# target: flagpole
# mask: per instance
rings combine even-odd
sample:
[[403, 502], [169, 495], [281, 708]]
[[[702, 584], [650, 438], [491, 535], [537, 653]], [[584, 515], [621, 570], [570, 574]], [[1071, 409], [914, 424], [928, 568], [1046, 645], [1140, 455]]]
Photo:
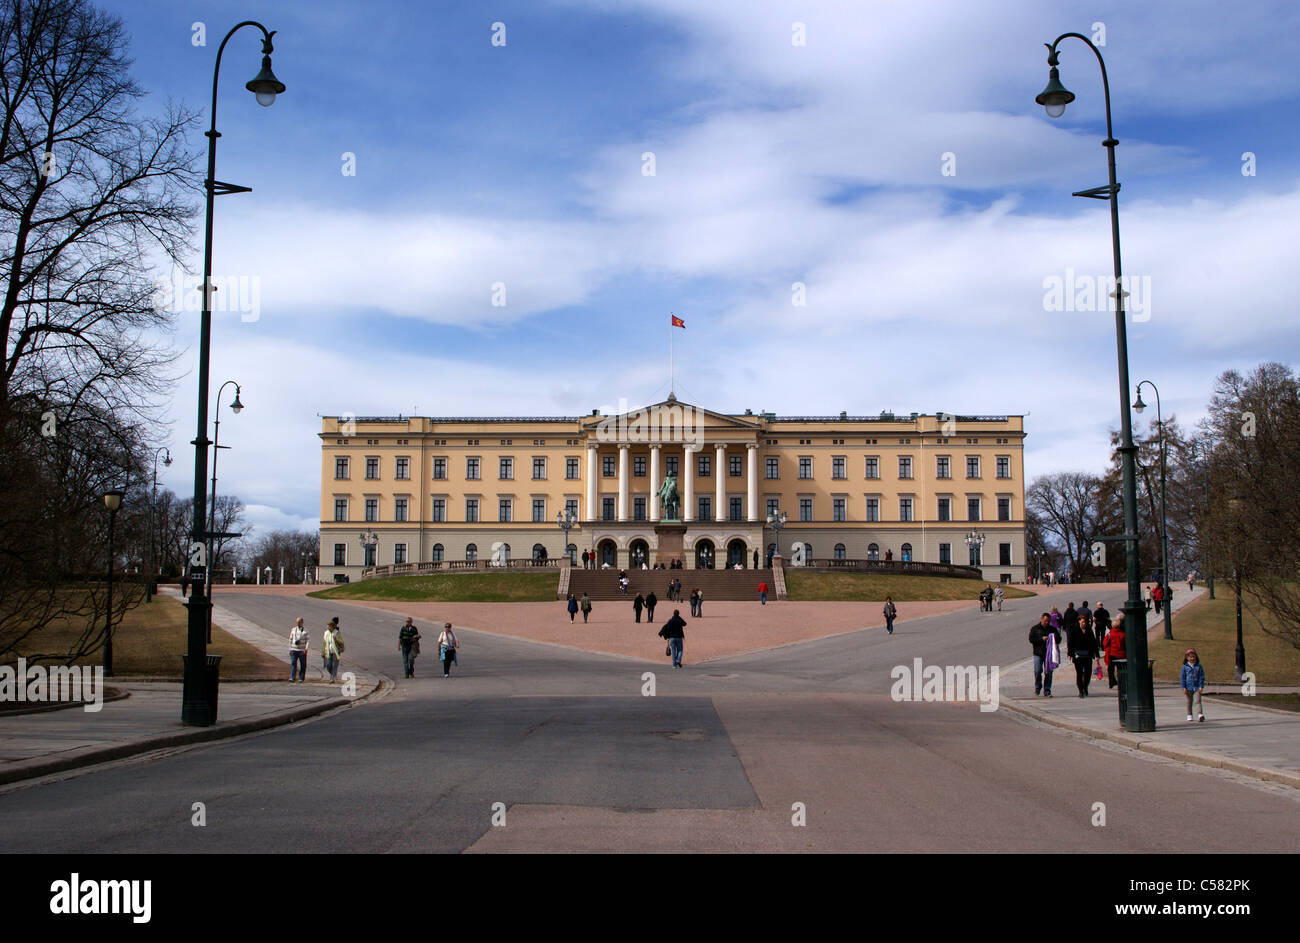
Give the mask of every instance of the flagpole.
[[670, 395], [675, 395], [675, 380], [674, 371], [673, 348], [673, 324], [672, 319], [673, 315], [670, 311]]

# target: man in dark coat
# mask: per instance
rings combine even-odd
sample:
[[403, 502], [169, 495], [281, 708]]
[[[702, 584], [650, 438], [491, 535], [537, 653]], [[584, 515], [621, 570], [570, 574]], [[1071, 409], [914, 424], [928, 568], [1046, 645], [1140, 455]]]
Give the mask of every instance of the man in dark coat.
[[1028, 638], [1032, 647], [1035, 685], [1035, 695], [1042, 693], [1047, 697], [1051, 697], [1052, 670], [1046, 667], [1047, 641], [1048, 636], [1054, 636], [1059, 644], [1060, 632], [1051, 625], [1049, 613], [1041, 613], [1040, 622], [1031, 627]]
[[674, 668], [682, 668], [682, 660], [684, 640], [684, 629], [687, 624], [680, 616], [680, 611], [675, 609], [672, 617], [661, 628], [658, 635], [668, 641], [670, 654], [672, 658]]
[[1073, 660], [1076, 670], [1076, 682], [1080, 698], [1087, 698], [1093, 662], [1099, 655], [1099, 647], [1093, 630], [1084, 618], [1078, 617], [1067, 633], [1067, 655]]
[[645, 598], [645, 604], [647, 616], [647, 621], [653, 621], [654, 617], [654, 611], [657, 604], [657, 597], [652, 590]]

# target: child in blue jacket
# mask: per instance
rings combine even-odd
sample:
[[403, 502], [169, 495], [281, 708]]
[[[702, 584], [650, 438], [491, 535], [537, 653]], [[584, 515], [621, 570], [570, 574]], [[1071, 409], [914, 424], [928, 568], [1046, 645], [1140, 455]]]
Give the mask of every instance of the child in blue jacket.
[[1181, 671], [1181, 685], [1187, 698], [1187, 722], [1192, 721], [1194, 712], [1198, 722], [1204, 722], [1204, 716], [1202, 706], [1202, 692], [1205, 682], [1205, 675], [1197, 654], [1193, 648], [1186, 651]]

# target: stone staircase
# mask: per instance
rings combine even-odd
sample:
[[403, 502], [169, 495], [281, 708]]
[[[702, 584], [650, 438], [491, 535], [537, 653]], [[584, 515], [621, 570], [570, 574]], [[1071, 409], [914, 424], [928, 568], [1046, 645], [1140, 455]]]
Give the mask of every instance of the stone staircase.
[[661, 606], [667, 599], [667, 587], [670, 579], [681, 579], [683, 607], [687, 605], [691, 591], [696, 588], [703, 592], [706, 605], [710, 601], [758, 601], [757, 587], [760, 582], [768, 582], [770, 602], [778, 597], [772, 569], [716, 570], [628, 570], [630, 585], [627, 597], [622, 596], [618, 586], [618, 570], [585, 570], [580, 567], [571, 571], [568, 591], [580, 598], [585, 591], [593, 600], [620, 600], [626, 598], [629, 604], [638, 593], [647, 594], [651, 591], [655, 593]]

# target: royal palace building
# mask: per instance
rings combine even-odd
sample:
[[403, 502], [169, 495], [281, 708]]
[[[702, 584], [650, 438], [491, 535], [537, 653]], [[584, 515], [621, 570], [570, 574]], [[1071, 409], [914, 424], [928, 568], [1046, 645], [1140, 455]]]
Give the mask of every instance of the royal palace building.
[[777, 551], [786, 566], [841, 560], [890, 560], [977, 565], [990, 582], [1026, 579], [1023, 442], [1023, 417], [936, 414], [805, 416], [716, 413], [669, 398], [653, 406], [578, 417], [325, 417], [322, 428], [320, 579], [359, 578], [367, 567], [427, 563], [457, 568], [594, 553], [599, 563], [621, 568], [681, 559], [685, 568], [751, 566]]

